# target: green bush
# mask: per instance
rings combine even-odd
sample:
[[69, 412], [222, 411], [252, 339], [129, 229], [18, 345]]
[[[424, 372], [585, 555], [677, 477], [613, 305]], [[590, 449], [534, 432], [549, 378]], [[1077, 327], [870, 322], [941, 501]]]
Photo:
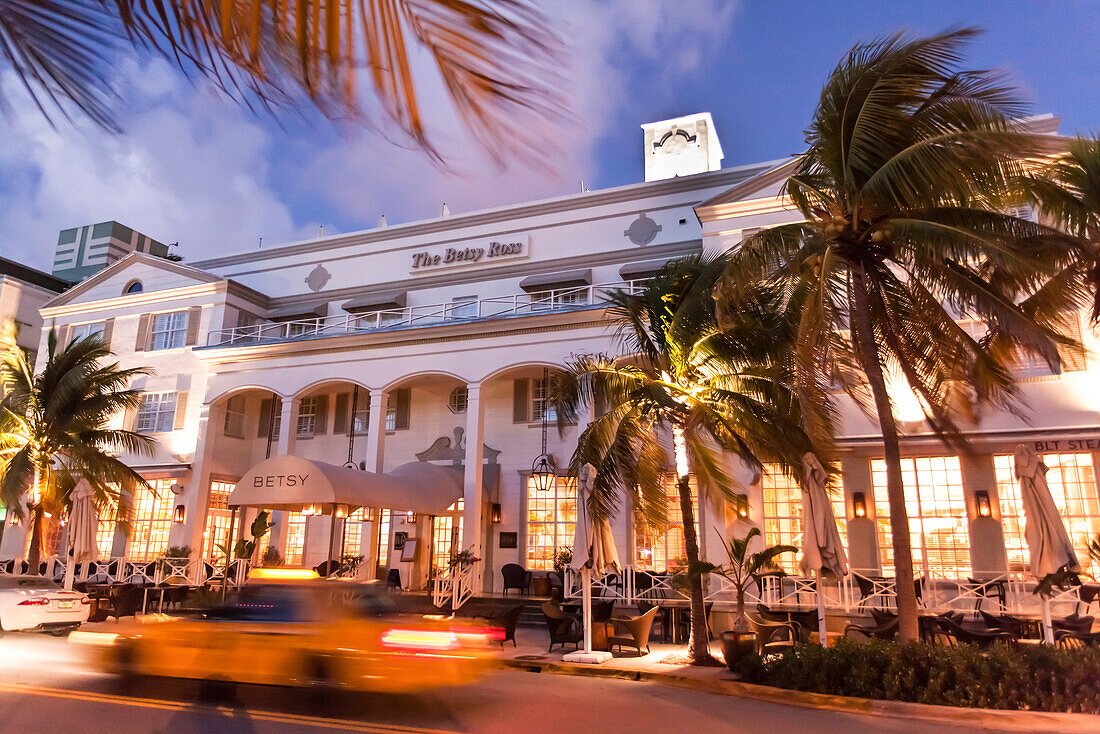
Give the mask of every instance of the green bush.
[[903, 645], [882, 641], [859, 642], [843, 639], [829, 649], [810, 644], [797, 646], [782, 655], [746, 656], [736, 668], [746, 682], [835, 695], [968, 707], [1100, 714], [1100, 648], [1062, 650], [1030, 645], [1011, 648], [999, 644], [985, 650], [964, 644], [954, 648], [921, 643]]

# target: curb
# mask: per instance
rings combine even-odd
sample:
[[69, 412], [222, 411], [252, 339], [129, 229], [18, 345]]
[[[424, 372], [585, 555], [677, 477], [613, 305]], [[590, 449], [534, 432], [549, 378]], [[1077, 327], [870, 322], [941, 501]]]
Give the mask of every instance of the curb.
[[907, 719], [919, 719], [938, 724], [954, 724], [977, 728], [1029, 732], [1041, 730], [1064, 732], [1100, 733], [1100, 717], [1086, 714], [1021, 711], [967, 708], [840, 696], [777, 688], [720, 678], [707, 679], [676, 674], [623, 668], [590, 666], [550, 661], [502, 659], [495, 665], [500, 669], [657, 683], [701, 692], [745, 698], [810, 709]]

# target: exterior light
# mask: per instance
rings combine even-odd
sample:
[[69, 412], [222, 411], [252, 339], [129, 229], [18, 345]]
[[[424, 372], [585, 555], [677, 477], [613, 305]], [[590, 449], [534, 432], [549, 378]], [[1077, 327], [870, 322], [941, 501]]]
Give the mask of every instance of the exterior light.
[[492, 524], [500, 524], [502, 521], [502, 507], [500, 503], [492, 503], [491, 508], [490, 519]]
[[865, 493], [861, 492], [853, 492], [853, 513], [856, 518], [863, 518], [867, 515]]
[[180, 504], [175, 506], [173, 517], [173, 522], [177, 524], [182, 524], [185, 520], [185, 505]]
[[982, 517], [991, 517], [991, 508], [989, 494], [987, 490], [978, 490], [976, 493], [977, 507], [978, 515]]

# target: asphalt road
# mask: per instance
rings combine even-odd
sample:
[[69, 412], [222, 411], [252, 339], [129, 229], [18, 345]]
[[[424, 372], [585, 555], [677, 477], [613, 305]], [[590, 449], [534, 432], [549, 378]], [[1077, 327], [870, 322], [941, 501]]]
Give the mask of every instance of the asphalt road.
[[[313, 692], [257, 687], [241, 688], [231, 705], [212, 706], [201, 704], [195, 685], [148, 681], [124, 690], [118, 681], [93, 671], [84, 648], [60, 639], [39, 635], [10, 633], [0, 639], [0, 732], [7, 734], [143, 734], [155, 732], [169, 734], [375, 732], [382, 734], [414, 734], [467, 732], [537, 734], [541, 732], [615, 734], [734, 732], [797, 734], [804, 732], [855, 734], [863, 732], [928, 732], [932, 727], [919, 721], [819, 711], [682, 690], [649, 683], [520, 672], [500, 672], [469, 686], [409, 696], [380, 695], [324, 696]], [[978, 730], [936, 726], [935, 732], [965, 732]]]

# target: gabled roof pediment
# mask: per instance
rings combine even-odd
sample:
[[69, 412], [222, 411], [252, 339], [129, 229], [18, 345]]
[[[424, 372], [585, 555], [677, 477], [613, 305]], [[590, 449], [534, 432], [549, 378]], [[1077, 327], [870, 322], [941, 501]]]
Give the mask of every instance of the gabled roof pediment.
[[134, 280], [142, 280], [144, 293], [218, 282], [225, 280], [208, 272], [159, 257], [137, 252], [132, 252], [94, 275], [65, 291], [43, 306], [49, 308], [84, 302], [90, 302], [123, 296], [125, 287]]

